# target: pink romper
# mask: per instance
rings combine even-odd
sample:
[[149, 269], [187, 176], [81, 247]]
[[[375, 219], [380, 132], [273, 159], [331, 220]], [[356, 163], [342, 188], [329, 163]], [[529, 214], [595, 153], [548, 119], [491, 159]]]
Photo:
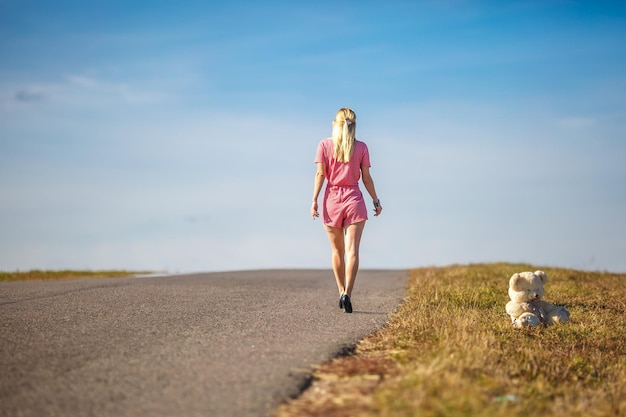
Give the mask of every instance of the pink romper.
[[334, 143], [331, 137], [320, 141], [314, 163], [325, 163], [325, 176], [327, 180], [325, 191], [322, 215], [324, 224], [333, 227], [343, 228], [368, 219], [366, 205], [358, 185], [362, 166], [371, 167], [367, 145], [363, 142], [356, 140], [351, 160], [346, 163], [337, 161], [333, 156], [334, 152]]

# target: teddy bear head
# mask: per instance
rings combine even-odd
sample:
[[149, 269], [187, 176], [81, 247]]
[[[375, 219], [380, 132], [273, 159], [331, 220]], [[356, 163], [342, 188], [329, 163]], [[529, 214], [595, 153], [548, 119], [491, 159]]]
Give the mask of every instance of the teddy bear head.
[[547, 275], [542, 271], [537, 271], [533, 272], [524, 272], [514, 274], [510, 279], [508, 293], [512, 301], [519, 303], [526, 303], [541, 299], [544, 294], [544, 285], [547, 281]]

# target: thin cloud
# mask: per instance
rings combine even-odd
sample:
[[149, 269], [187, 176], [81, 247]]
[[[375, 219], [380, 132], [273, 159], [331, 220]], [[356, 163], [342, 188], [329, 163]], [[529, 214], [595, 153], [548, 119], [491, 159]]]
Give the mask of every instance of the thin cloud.
[[127, 83], [122, 83], [114, 82], [104, 79], [72, 74], [66, 76], [68, 90], [76, 90], [75, 93], [88, 93], [91, 95], [99, 95], [103, 97], [120, 99], [124, 102], [131, 104], [145, 104], [162, 102], [164, 94], [160, 92], [146, 91], [139, 87], [132, 86]]
[[46, 98], [46, 94], [41, 90], [34, 89], [28, 88], [23, 88], [16, 91], [14, 95], [14, 100], [20, 102], [38, 102], [43, 100]]

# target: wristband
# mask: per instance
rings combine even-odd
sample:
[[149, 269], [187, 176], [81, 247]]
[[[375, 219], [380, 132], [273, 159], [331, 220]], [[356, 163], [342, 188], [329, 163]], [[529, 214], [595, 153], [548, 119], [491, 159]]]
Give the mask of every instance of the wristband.
[[376, 208], [380, 207], [380, 200], [375, 200], [377, 201], [373, 201], [374, 207]]

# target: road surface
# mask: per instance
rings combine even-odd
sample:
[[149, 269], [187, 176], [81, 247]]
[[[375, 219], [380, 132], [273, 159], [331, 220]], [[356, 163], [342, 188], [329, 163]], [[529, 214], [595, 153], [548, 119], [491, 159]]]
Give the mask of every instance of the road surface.
[[218, 416], [222, 417], [271, 416], [277, 405], [300, 392], [309, 380], [312, 367], [342, 352], [384, 324], [403, 298], [408, 275], [406, 271], [360, 271], [353, 297], [353, 315], [340, 311], [332, 272], [325, 270], [262, 270], [141, 278], [86, 279], [46, 282], [0, 283], [0, 416], [115, 416]]

